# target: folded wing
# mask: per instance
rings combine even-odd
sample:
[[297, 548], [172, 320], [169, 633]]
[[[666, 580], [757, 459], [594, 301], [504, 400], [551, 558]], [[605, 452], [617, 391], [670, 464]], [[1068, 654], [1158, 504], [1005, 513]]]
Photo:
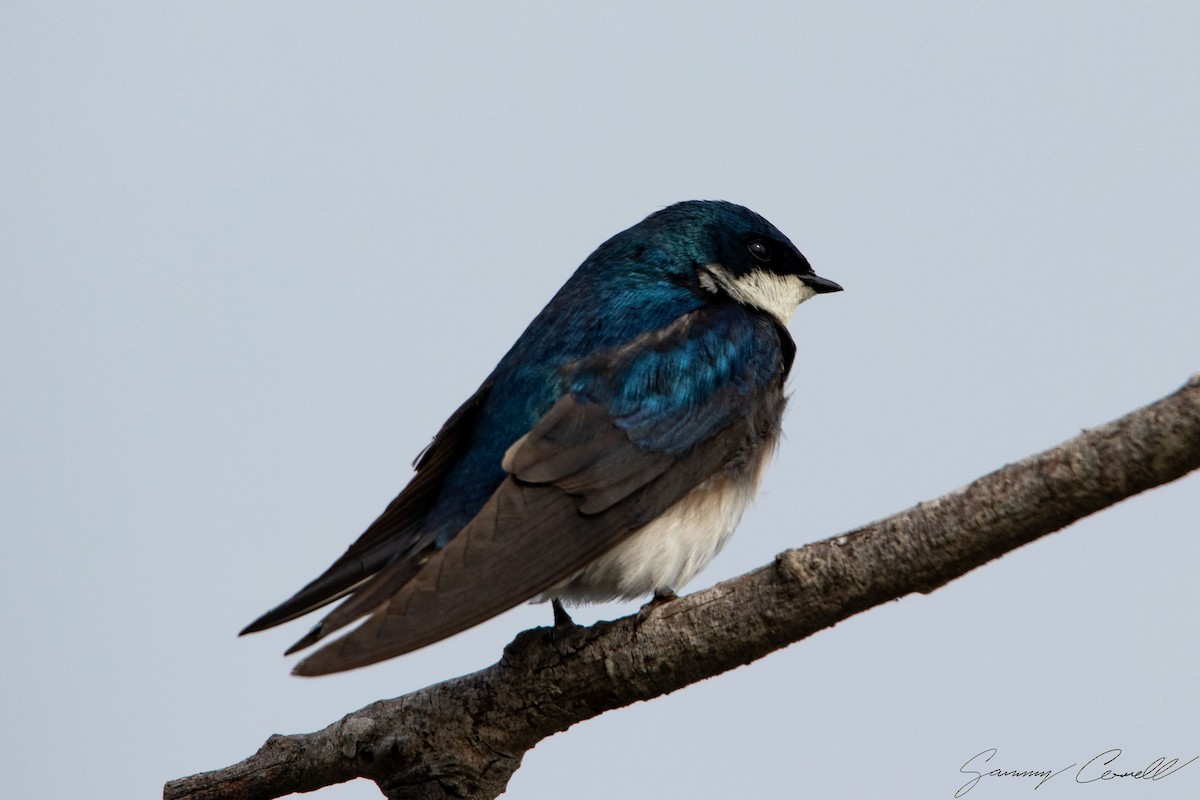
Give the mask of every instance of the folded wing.
[[683, 317], [667, 329], [645, 335], [615, 350], [574, 363], [564, 374], [564, 393], [551, 409], [507, 452], [502, 465], [508, 474], [477, 515], [444, 547], [381, 570], [296, 647], [305, 646], [369, 613], [365, 623], [297, 664], [296, 674], [317, 675], [362, 666], [415, 650], [486, 620], [560, 583], [674, 504], [700, 482], [765, 439], [775, 435], [784, 402], [780, 390], [790, 362], [790, 337], [774, 323], [733, 306], [701, 309]]

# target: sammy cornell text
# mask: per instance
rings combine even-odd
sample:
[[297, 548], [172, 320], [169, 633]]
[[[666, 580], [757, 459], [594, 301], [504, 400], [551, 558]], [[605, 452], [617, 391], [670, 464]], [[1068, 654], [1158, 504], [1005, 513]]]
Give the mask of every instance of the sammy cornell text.
[[1050, 768], [1039, 767], [1027, 768], [999, 764], [996, 748], [989, 748], [968, 759], [958, 771], [969, 778], [954, 793], [955, 798], [962, 797], [988, 779], [999, 778], [1009, 782], [1015, 779], [1020, 782], [1027, 782], [1032, 789], [1037, 789], [1052, 781], [1062, 785], [1071, 782], [1078, 784], [1129, 783], [1146, 783], [1166, 780], [1195, 762], [1200, 756], [1193, 756], [1186, 760], [1175, 757], [1160, 756], [1138, 766], [1118, 748], [1109, 749], [1096, 755], [1085, 762]]

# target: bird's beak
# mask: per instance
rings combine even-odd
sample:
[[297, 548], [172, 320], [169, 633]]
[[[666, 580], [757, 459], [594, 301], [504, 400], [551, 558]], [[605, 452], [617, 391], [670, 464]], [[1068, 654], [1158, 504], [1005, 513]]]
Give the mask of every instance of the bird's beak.
[[808, 274], [799, 276], [802, 283], [808, 286], [816, 293], [826, 293], [842, 291], [843, 287], [837, 283], [813, 274]]

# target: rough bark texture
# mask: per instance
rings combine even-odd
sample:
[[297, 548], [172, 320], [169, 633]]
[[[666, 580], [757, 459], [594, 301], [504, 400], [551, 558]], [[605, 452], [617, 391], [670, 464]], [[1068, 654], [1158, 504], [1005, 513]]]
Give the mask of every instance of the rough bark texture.
[[361, 777], [373, 780], [389, 798], [492, 798], [501, 793], [526, 752], [540, 740], [605, 711], [661, 695], [757, 659], [868, 608], [915, 591], [928, 592], [986, 562], [1134, 494], [1174, 480], [1200, 467], [1200, 374], [1174, 394], [1107, 425], [1090, 430], [1054, 448], [998, 470], [957, 491], [853, 531], [782, 554], [771, 564], [693, 595], [644, 609], [641, 614], [549, 636], [545, 628], [520, 633], [493, 667], [391, 700], [378, 701], [315, 733], [272, 736], [256, 754], [234, 766], [169, 782], [163, 791], [166, 800], [275, 798]]

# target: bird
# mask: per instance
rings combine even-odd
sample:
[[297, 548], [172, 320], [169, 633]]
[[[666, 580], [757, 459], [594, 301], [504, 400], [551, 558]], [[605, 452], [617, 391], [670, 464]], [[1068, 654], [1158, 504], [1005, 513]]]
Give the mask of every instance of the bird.
[[819, 276], [795, 245], [763, 216], [728, 201], [692, 200], [666, 206], [604, 242], [577, 268], [473, 394], [448, 419], [414, 462], [414, 477], [340, 558], [298, 592], [248, 625], [241, 634], [265, 630], [346, 598], [286, 652], [291, 655], [366, 617], [366, 621], [299, 661], [293, 674], [311, 676], [350, 670], [405, 654], [467, 629], [526, 601], [552, 601], [556, 625], [572, 622], [564, 605], [643, 598], [669, 600], [712, 560], [737, 526], [777, 446], [786, 400], [784, 386], [798, 351], [786, 325], [799, 304], [817, 294], [841, 291], [841, 285]]

